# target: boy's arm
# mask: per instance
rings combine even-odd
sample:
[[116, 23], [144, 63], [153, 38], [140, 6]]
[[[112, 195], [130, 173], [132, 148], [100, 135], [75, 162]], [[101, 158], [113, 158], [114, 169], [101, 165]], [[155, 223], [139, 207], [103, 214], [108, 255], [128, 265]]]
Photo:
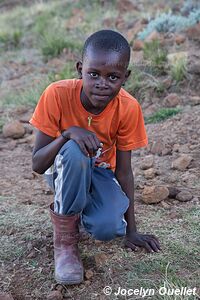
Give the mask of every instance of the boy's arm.
[[148, 252], [157, 252], [161, 249], [158, 241], [156, 237], [152, 235], [142, 234], [138, 233], [136, 228], [134, 208], [134, 179], [132, 170], [131, 165], [131, 151], [123, 151], [117, 150], [116, 167], [115, 175], [120, 184], [122, 189], [128, 197], [130, 202], [128, 210], [125, 214], [125, 218], [127, 222], [127, 230], [126, 234], [125, 245], [135, 250], [136, 246], [144, 247]]
[[36, 135], [36, 139], [34, 149], [32, 155], [32, 167], [33, 171], [38, 172], [36, 173], [42, 174], [53, 164], [54, 160], [60, 149], [67, 141], [71, 139], [75, 141], [79, 146], [82, 152], [87, 156], [93, 157], [96, 153], [96, 152], [101, 146], [100, 142], [94, 133], [90, 131], [77, 126], [73, 126], [62, 132], [62, 135], [56, 138], [50, 136], [46, 134], [39, 130], [37, 131]]

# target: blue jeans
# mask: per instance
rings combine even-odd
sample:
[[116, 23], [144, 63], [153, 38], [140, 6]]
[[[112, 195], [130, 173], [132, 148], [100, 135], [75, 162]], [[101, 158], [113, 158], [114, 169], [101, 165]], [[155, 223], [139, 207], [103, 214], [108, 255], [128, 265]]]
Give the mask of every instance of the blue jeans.
[[121, 188], [112, 170], [102, 168], [94, 166], [95, 158], [86, 157], [82, 152], [77, 144], [72, 139], [63, 145], [56, 157], [54, 163], [54, 172], [51, 174], [44, 174], [50, 186], [53, 188], [55, 197], [54, 200], [54, 209], [57, 213], [66, 215], [81, 214], [82, 223], [85, 228], [95, 239], [107, 241], [119, 236], [125, 235], [126, 229], [126, 222], [124, 219], [124, 215], [129, 205], [129, 200]]

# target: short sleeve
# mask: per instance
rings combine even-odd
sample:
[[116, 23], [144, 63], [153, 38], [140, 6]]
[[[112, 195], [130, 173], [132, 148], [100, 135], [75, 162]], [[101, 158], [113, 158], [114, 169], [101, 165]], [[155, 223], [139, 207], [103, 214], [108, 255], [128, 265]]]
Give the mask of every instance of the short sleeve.
[[130, 105], [126, 106], [126, 108], [122, 118], [120, 122], [119, 128], [117, 134], [117, 138], [116, 147], [118, 150], [125, 151], [133, 150], [142, 147], [146, 146], [148, 144], [148, 140], [144, 123], [144, 119], [143, 117], [142, 110], [138, 102], [134, 99]]
[[46, 134], [53, 137], [56, 137], [59, 131], [60, 118], [61, 112], [60, 114], [59, 103], [59, 97], [57, 93], [56, 89], [53, 84], [50, 84], [46, 89], [41, 96], [33, 114], [33, 115], [29, 122], [35, 127]]

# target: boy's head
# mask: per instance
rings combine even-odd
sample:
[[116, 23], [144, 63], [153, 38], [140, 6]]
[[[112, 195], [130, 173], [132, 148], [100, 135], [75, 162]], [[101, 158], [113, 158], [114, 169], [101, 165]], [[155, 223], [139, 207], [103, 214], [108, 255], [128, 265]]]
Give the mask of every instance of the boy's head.
[[127, 41], [120, 33], [110, 30], [101, 30], [91, 35], [86, 41], [83, 48], [82, 57], [82, 61], [77, 62], [77, 69], [79, 74], [83, 80], [83, 87], [81, 97], [82, 102], [92, 110], [97, 113], [103, 110], [107, 105], [118, 93], [121, 87], [125, 82], [131, 72], [127, 70], [130, 58], [130, 47]]
[[115, 31], [111, 30], [101, 30], [92, 34], [85, 42], [82, 53], [82, 60], [84, 61], [88, 54], [89, 50], [108, 52], [115, 52], [119, 54], [123, 59], [123, 60], [119, 62], [124, 65], [127, 69], [129, 63], [130, 57], [130, 47], [128, 41], [119, 33]]

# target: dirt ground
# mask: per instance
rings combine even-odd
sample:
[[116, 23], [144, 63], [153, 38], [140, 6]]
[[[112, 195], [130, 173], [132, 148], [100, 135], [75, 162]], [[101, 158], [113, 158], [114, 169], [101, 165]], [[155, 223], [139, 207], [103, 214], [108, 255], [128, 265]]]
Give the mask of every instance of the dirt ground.
[[[175, 93], [179, 97], [181, 112], [175, 116], [159, 123], [146, 125], [149, 139], [148, 148], [135, 151], [132, 155], [132, 164], [135, 177], [135, 200], [137, 225], [140, 232], [153, 233], [159, 237], [162, 247], [162, 252], [155, 254], [147, 254], [140, 248], [136, 253], [123, 248], [123, 239], [117, 239], [107, 243], [99, 242], [83, 234], [80, 244], [80, 249], [85, 269], [85, 281], [81, 285], [68, 287], [56, 285], [54, 278], [52, 231], [48, 209], [49, 205], [53, 200], [53, 195], [42, 176], [31, 171], [31, 155], [34, 144], [34, 134], [33, 129], [28, 123], [35, 107], [27, 105], [1, 106], [0, 111], [0, 118], [3, 123], [13, 120], [19, 120], [26, 130], [26, 134], [20, 139], [5, 138], [0, 132], [0, 214], [1, 241], [0, 254], [0, 292], [12, 295], [14, 300], [72, 299], [76, 300], [109, 299], [142, 299], [146, 297], [123, 294], [116, 296], [119, 286], [123, 289], [152, 289], [156, 292], [150, 299], [155, 300], [195, 300], [200, 299], [200, 274], [199, 245], [200, 181], [200, 99], [199, 95], [200, 87], [200, 76], [196, 74], [189, 77], [177, 87], [171, 85], [160, 98], [153, 90], [147, 90], [146, 98], [150, 101], [143, 101], [142, 106], [145, 118], [166, 104], [162, 101], [169, 93]], [[53, 70], [61, 70], [65, 59], [64, 55], [44, 62], [38, 50], [23, 48], [20, 53], [25, 59], [26, 63], [20, 61], [16, 52], [14, 59], [12, 53], [8, 51], [0, 58], [0, 75], [3, 79], [1, 82], [0, 99], [4, 98], [7, 93], [8, 87], [11, 95], [37, 84], [45, 74]], [[171, 190], [186, 193], [186, 200], [179, 200], [171, 192], [167, 198], [156, 204], [147, 205], [143, 200], [143, 192], [145, 188], [153, 186], [163, 186]], [[181, 296], [169, 295], [163, 296], [159, 294], [159, 288], [164, 286], [168, 289], [185, 287], [190, 288], [197, 288], [196, 296]], [[191, 63], [195, 60], [200, 61], [199, 48], [199, 41], [186, 39], [186, 43], [178, 47], [179, 51], [190, 51]], [[179, 158], [184, 156], [189, 164], [181, 169], [173, 167], [174, 162]], [[17, 6], [19, 1], [8, 1], [7, 6], [3, 1], [0, 8], [10, 9], [13, 5]], [[108, 285], [114, 290], [111, 295], [106, 295], [104, 289]], [[151, 166], [144, 168], [144, 162], [152, 160]], [[134, 60], [142, 54], [133, 52]], [[7, 299], [0, 294], [0, 300]], [[174, 45], [173, 51], [178, 51]], [[57, 291], [57, 295], [52, 293]]]

